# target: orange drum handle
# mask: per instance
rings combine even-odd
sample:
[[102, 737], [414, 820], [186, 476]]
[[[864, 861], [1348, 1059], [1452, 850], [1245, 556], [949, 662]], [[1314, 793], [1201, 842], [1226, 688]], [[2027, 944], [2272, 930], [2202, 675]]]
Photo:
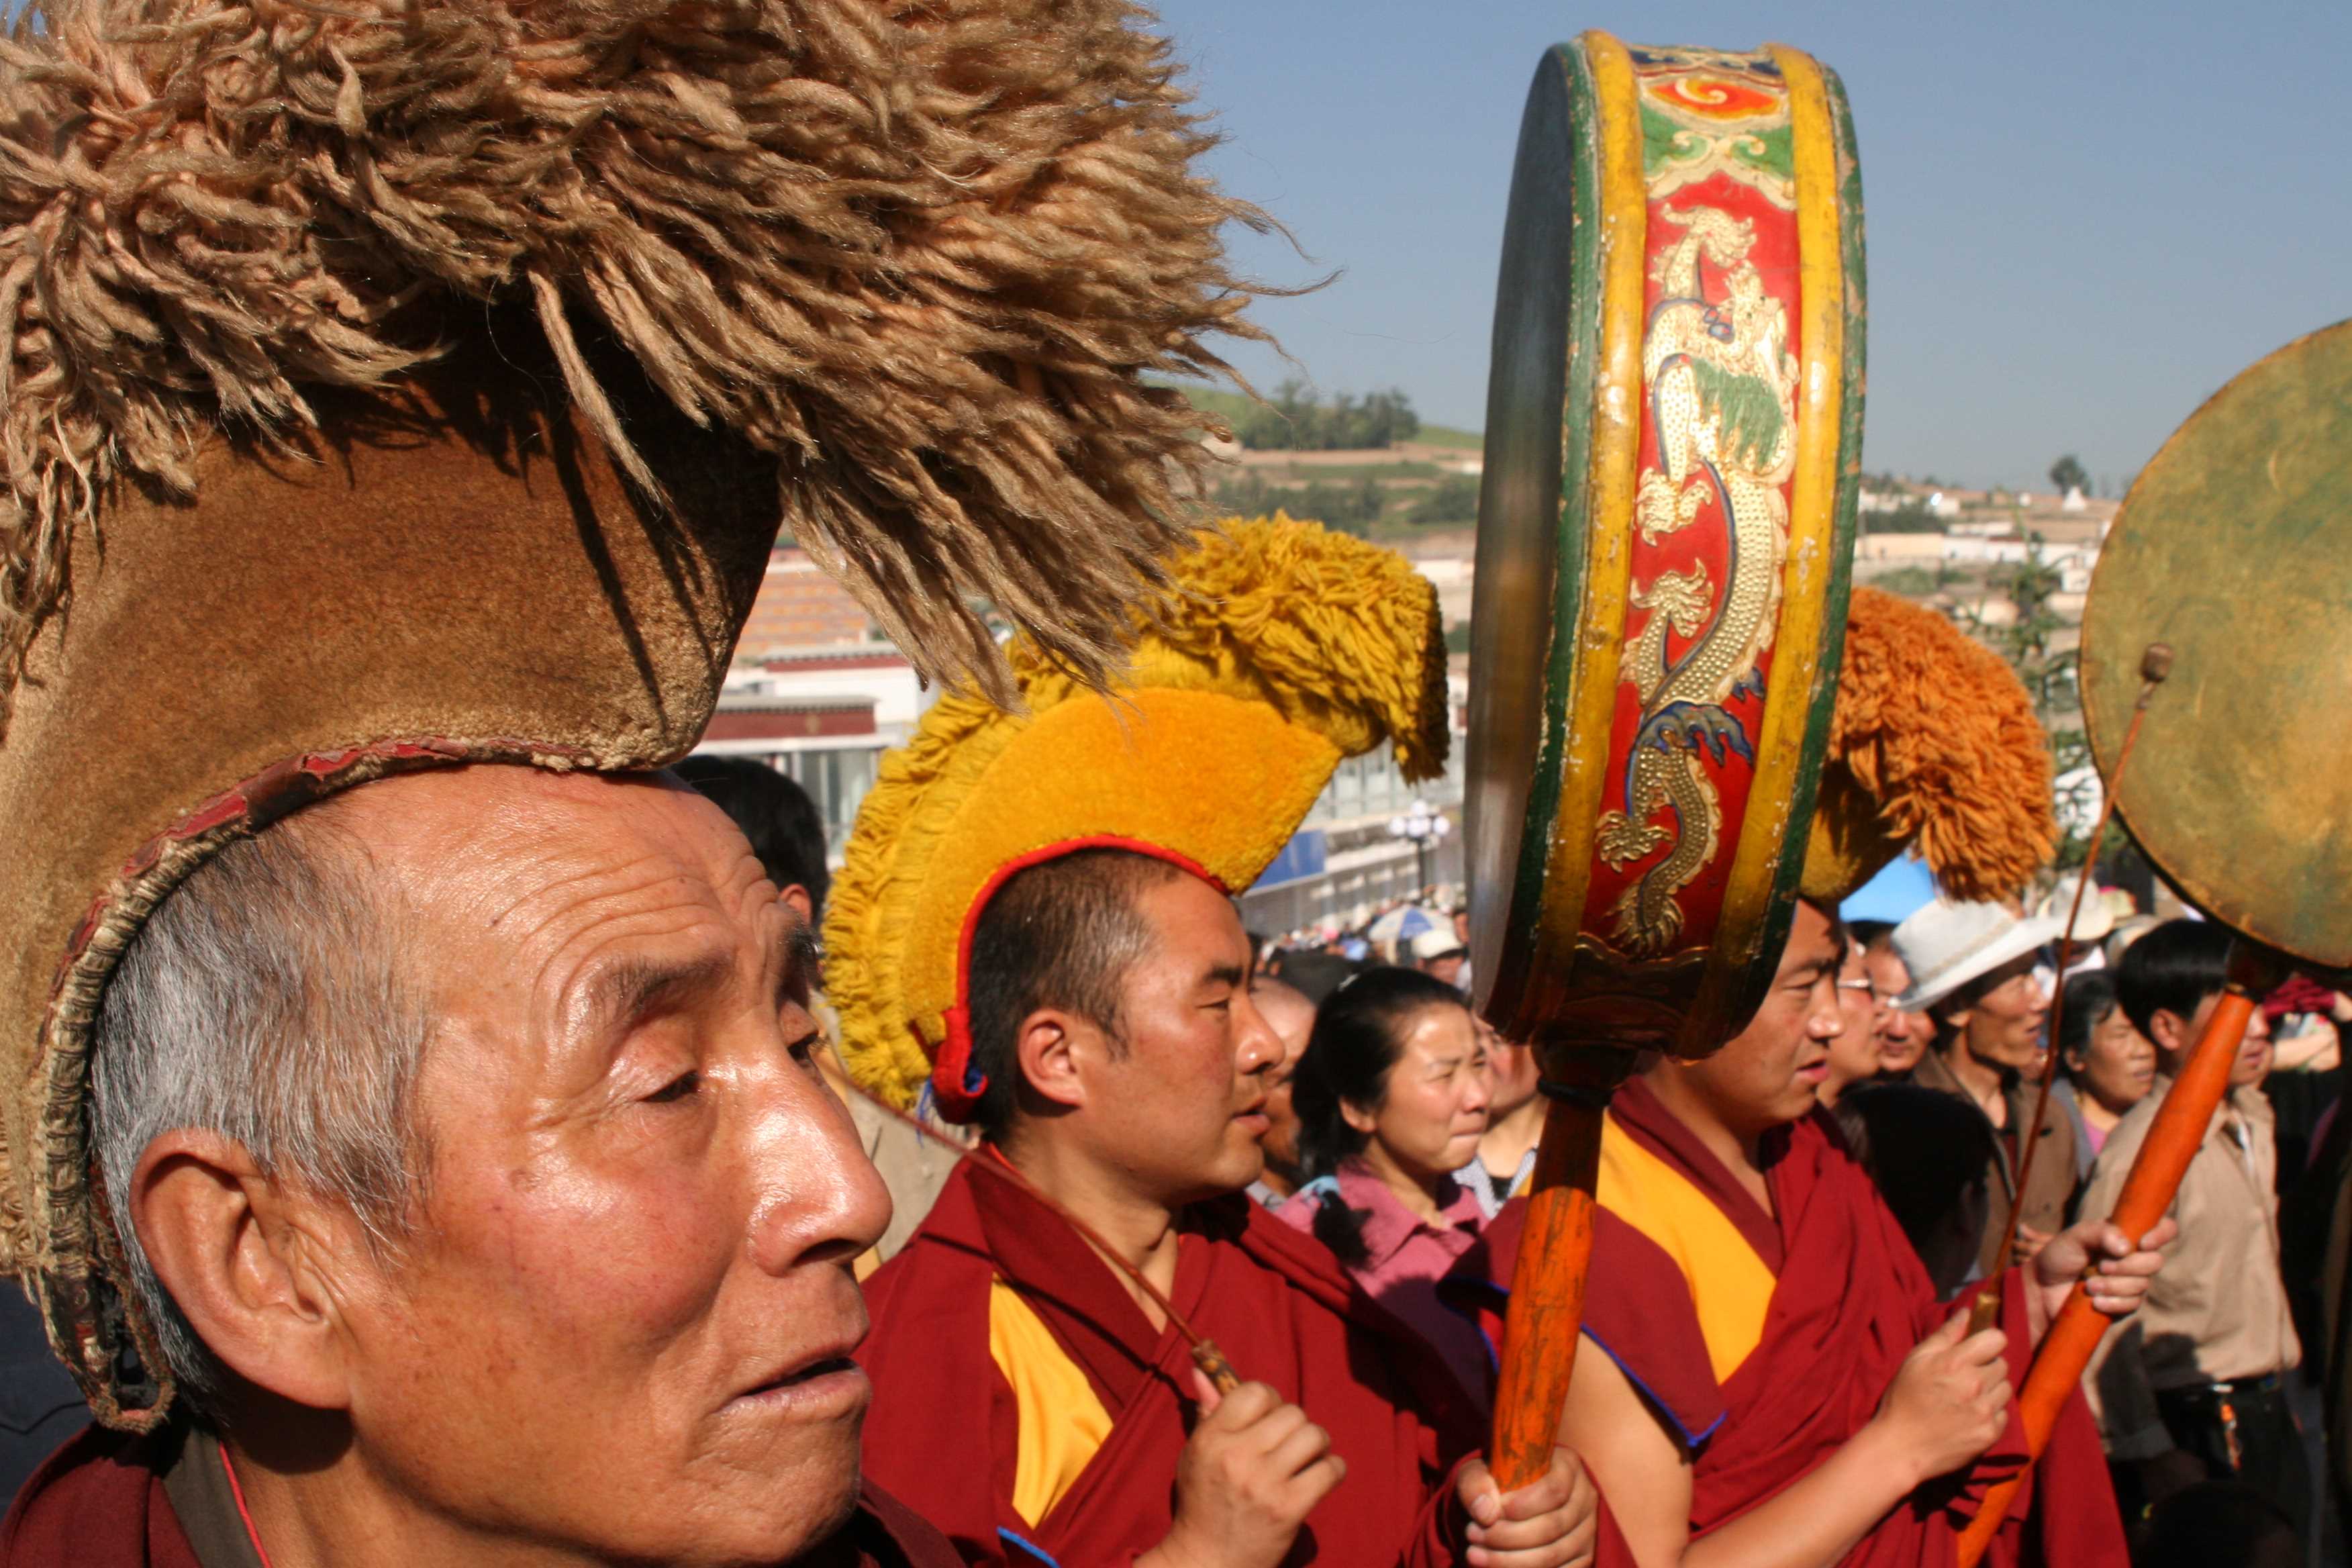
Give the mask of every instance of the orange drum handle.
[[[2168, 1092], [2132, 1166], [2110, 1218], [2135, 1243], [2162, 1220], [2229, 1088], [2231, 1073], [2256, 1005], [2255, 992], [2269, 989], [2268, 961], [2261, 950], [2242, 942], [2232, 945], [2230, 982], [2177, 1081]], [[2076, 1387], [2111, 1321], [2096, 1310], [2078, 1283], [2039, 1347], [2018, 1401], [2031, 1463], [2043, 1453], [2060, 1410]], [[1976, 1568], [2008, 1514], [2024, 1478], [2024, 1470], [1992, 1488], [1958, 1543], [1958, 1568]]]
[[1597, 1171], [1607, 1101], [1622, 1067], [1605, 1087], [1585, 1088], [1545, 1082], [1551, 1099], [1531, 1181], [1527, 1218], [1513, 1272], [1493, 1419], [1489, 1468], [1505, 1493], [1538, 1480], [1549, 1468], [1579, 1342], [1593, 1233]]

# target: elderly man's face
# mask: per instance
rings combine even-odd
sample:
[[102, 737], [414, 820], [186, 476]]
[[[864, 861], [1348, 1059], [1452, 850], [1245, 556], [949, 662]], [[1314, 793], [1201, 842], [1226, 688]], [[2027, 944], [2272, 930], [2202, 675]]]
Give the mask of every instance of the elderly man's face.
[[868, 1326], [849, 1264], [887, 1226], [889, 1199], [812, 1063], [804, 934], [722, 813], [691, 791], [662, 784], [480, 768], [389, 781], [358, 793], [343, 818], [411, 909], [438, 1024], [416, 1087], [419, 1113], [434, 1154], [413, 1244], [343, 1312], [359, 1389], [352, 1420], [391, 1484], [464, 1524], [505, 1535], [584, 1545], [598, 1555], [687, 1563], [788, 1558], [836, 1526], [852, 1506], [867, 1381], [847, 1359]]

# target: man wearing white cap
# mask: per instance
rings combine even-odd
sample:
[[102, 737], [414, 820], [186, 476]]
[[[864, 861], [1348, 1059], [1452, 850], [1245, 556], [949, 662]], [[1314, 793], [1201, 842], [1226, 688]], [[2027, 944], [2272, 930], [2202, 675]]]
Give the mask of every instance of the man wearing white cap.
[[[1892, 944], [1911, 975], [1911, 989], [1895, 1004], [1900, 1011], [1927, 1013], [1933, 1027], [1932, 1044], [1915, 1069], [1915, 1081], [1966, 1099], [1986, 1116], [1996, 1132], [1996, 1152], [1987, 1187], [1992, 1202], [1978, 1266], [1984, 1275], [2032, 1257], [2063, 1225], [2076, 1174], [2073, 1129], [2059, 1105], [2046, 1105], [2032, 1136], [2041, 1145], [2021, 1194], [2017, 1182], [2027, 1147], [2018, 1131], [2033, 1120], [2035, 1096], [2028, 1074], [2041, 1048], [2050, 997], [2033, 972], [2042, 948], [2059, 934], [2061, 921], [2018, 915], [1999, 902], [1959, 903], [1939, 898], [1899, 924]], [[2021, 1213], [2014, 1259], [1999, 1256], [2012, 1208]]]
[[1448, 984], [1466, 988], [1466, 952], [1462, 941], [1451, 923], [1420, 932], [1411, 940], [1410, 949], [1414, 967]]

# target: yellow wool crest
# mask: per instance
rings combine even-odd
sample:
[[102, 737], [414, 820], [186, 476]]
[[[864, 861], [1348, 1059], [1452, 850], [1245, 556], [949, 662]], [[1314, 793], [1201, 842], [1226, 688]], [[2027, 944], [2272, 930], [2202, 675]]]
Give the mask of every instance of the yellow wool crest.
[[1174, 858], [1238, 893], [1254, 882], [1307, 816], [1340, 760], [1391, 742], [1408, 778], [1432, 777], [1444, 767], [1449, 731], [1442, 628], [1433, 588], [1394, 552], [1279, 515], [1205, 531], [1168, 565], [1172, 587], [1135, 615], [1133, 652], [1126, 681], [1109, 697], [1089, 690], [1022, 638], [1008, 652], [1026, 712], [1009, 712], [968, 691], [950, 692], [925, 715], [907, 745], [887, 754], [862, 809], [828, 900], [826, 977], [850, 1073], [894, 1104], [908, 1105], [929, 1076], [966, 992], [961, 952], [982, 905], [1013, 870], [1077, 847], [1108, 842]]

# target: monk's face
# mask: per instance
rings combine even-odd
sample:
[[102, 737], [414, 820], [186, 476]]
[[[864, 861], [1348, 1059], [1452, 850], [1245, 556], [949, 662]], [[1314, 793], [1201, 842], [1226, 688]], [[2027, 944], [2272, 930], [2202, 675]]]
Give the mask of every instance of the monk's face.
[[890, 1205], [842, 1109], [814, 1071], [804, 932], [721, 812], [684, 787], [497, 767], [389, 780], [353, 796], [346, 818], [409, 910], [437, 1024], [415, 1090], [432, 1155], [420, 1219], [406, 1251], [348, 1293], [344, 1335], [358, 1384], [352, 1424], [386, 1488], [464, 1528], [635, 1562], [771, 1561], [790, 1556], [837, 1526], [853, 1505], [866, 1379], [847, 1359], [867, 1327], [849, 1264], [886, 1226]]
[[1842, 950], [1827, 917], [1809, 902], [1799, 901], [1791, 923], [1790, 935], [1767, 995], [1748, 1027], [1711, 1057], [1692, 1063], [1669, 1063], [1731, 1132], [1751, 1138], [1811, 1112], [1828, 1072], [1830, 1047], [1843, 1025], [1835, 981]]
[[1250, 996], [1250, 943], [1229, 899], [1208, 883], [1189, 874], [1158, 882], [1137, 896], [1135, 909], [1153, 935], [1150, 950], [1126, 974], [1119, 1014], [1122, 1049], [1094, 1059], [1082, 1117], [1072, 1129], [1096, 1159], [1142, 1194], [1172, 1206], [1243, 1189], [1258, 1177], [1264, 1162], [1260, 1141], [1267, 1131], [1268, 1078], [1284, 1055], [1284, 1045]]

